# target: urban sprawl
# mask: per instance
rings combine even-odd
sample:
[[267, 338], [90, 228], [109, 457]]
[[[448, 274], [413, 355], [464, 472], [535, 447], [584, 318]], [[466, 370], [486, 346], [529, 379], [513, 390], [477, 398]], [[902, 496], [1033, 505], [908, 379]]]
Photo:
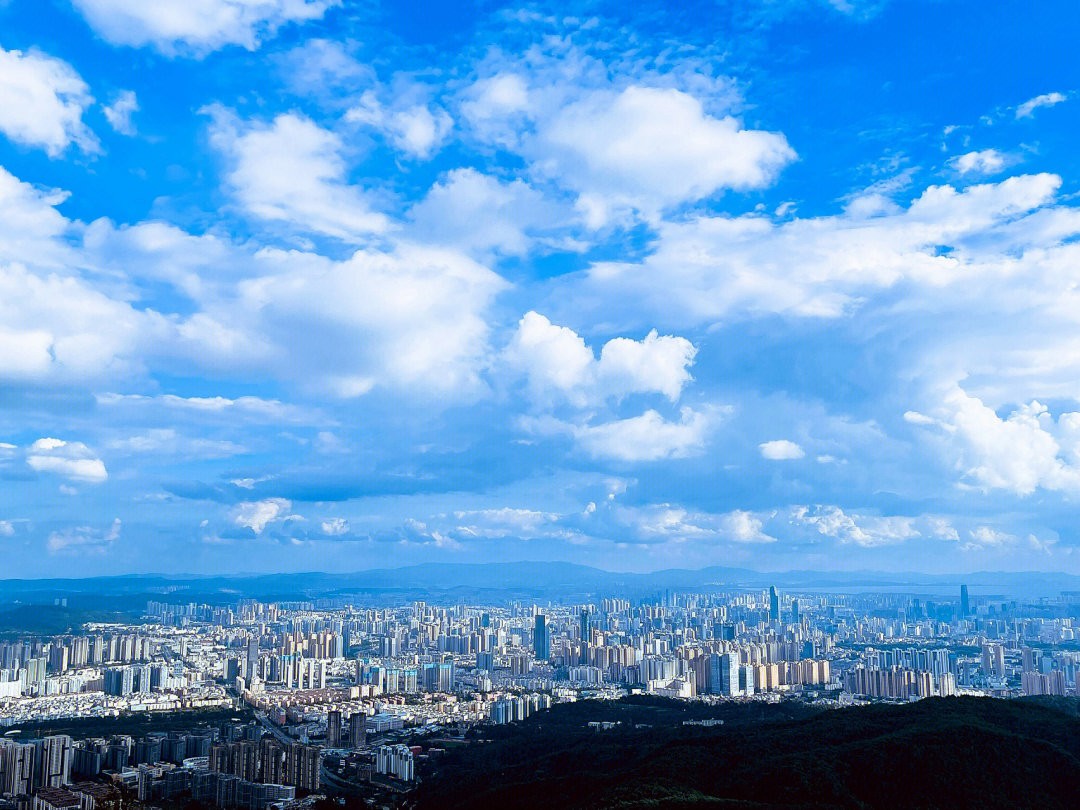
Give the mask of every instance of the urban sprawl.
[[[128, 799], [158, 804], [191, 799], [225, 808], [301, 808], [335, 792], [380, 797], [390, 806], [475, 725], [519, 722], [556, 702], [616, 698], [632, 692], [703, 701], [801, 700], [839, 705], [967, 694], [1003, 697], [1080, 692], [1080, 650], [1074, 628], [1080, 594], [1022, 602], [994, 597], [972, 598], [964, 586], [956, 594], [936, 599], [899, 594], [782, 594], [776, 591], [668, 594], [638, 603], [612, 597], [585, 604], [438, 605], [421, 602], [376, 610], [337, 599], [267, 603], [247, 599], [229, 607], [150, 601], [140, 622], [86, 626], [82, 635], [18, 638], [0, 643], [0, 805], [11, 810], [111, 810]], [[47, 732], [48, 725], [163, 715], [180, 719], [169, 730], [87, 736]]]

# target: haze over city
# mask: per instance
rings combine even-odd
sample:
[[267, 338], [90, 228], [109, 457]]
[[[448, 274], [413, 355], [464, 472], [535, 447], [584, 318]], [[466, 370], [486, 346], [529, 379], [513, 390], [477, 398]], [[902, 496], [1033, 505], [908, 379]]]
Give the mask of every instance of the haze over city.
[[775, 2], [523, 4], [207, 0], [9, 0], [0, 4], [0, 534], [4, 577], [363, 570], [431, 562], [567, 561], [619, 572], [726, 565], [757, 570], [1080, 571], [1075, 516], [1080, 474], [1077, 126], [1076, 3], [948, 3], [939, 1], [779, 0]]

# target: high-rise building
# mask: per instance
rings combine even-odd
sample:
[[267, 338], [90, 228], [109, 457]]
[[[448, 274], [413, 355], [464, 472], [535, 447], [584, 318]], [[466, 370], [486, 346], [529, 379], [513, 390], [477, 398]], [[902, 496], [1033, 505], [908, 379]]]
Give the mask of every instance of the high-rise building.
[[960, 607], [961, 617], [966, 617], [970, 615], [970, 605], [968, 587], [966, 584], [962, 584], [960, 591]]
[[376, 763], [376, 772], [382, 774], [393, 776], [402, 781], [411, 781], [414, 777], [414, 758], [412, 750], [406, 745], [392, 745], [380, 746], [377, 752]]
[[742, 694], [739, 684], [739, 655], [730, 653], [712, 655], [710, 661], [710, 672], [709, 693], [727, 696], [737, 696]]
[[366, 715], [360, 712], [353, 714], [350, 720], [349, 739], [349, 747], [355, 749], [363, 747], [366, 743]]
[[61, 787], [70, 783], [70, 778], [73, 744], [72, 739], [65, 735], [56, 735], [43, 738], [35, 743], [38, 748], [36, 767], [35, 784], [42, 787]]
[[260, 748], [260, 782], [270, 784], [284, 784], [284, 750], [280, 743], [270, 735], [262, 741]]
[[253, 637], [248, 640], [246, 653], [245, 668], [244, 676], [250, 686], [253, 676], [257, 673], [257, 669], [259, 658], [259, 642], [258, 638]]
[[342, 728], [342, 713], [338, 710], [330, 710], [327, 715], [326, 745], [330, 748], [336, 748], [340, 747]]
[[15, 796], [28, 795], [33, 788], [35, 755], [38, 751], [33, 743], [20, 743], [0, 738], [0, 793], [5, 793]]
[[591, 640], [591, 615], [587, 609], [582, 609], [580, 616], [580, 637], [582, 642], [587, 643]]
[[769, 621], [774, 622], [780, 620], [780, 604], [778, 591], [775, 586], [770, 586], [769, 591]]
[[550, 644], [545, 615], [538, 612], [535, 618], [533, 637], [533, 644], [534, 654], [537, 660], [546, 661], [550, 658]]
[[133, 693], [135, 685], [135, 673], [133, 668], [124, 666], [105, 670], [103, 678], [103, 689], [106, 694], [116, 696], [125, 696]]
[[289, 746], [286, 757], [285, 779], [286, 784], [290, 784], [301, 790], [312, 792], [319, 789], [322, 756], [320, 751], [317, 747], [304, 745], [299, 743], [294, 743]]

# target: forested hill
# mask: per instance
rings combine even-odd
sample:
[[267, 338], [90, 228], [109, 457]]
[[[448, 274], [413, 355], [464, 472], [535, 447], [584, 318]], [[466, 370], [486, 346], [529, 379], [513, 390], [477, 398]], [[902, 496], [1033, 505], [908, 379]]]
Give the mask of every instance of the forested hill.
[[[486, 740], [446, 754], [435, 776], [426, 780], [415, 796], [418, 810], [476, 810], [505, 807], [545, 810], [643, 810], [657, 808], [727, 808], [749, 810], [792, 808], [889, 808], [893, 810], [940, 808], [1075, 808], [1080, 806], [1080, 727], [1076, 699], [1002, 700], [979, 698], [937, 698], [906, 705], [878, 705], [825, 710], [794, 703], [707, 706], [637, 697], [606, 703], [588, 701], [557, 706], [521, 724], [493, 729]], [[721, 726], [684, 725], [685, 720], [724, 719]], [[589, 721], [617, 722], [612, 730], [596, 731]]]

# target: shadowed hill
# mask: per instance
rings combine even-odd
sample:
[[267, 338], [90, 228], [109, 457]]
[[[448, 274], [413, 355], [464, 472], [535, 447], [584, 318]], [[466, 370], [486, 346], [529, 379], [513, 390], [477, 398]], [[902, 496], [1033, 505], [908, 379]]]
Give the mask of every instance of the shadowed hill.
[[[649, 808], [893, 808], [1076, 808], [1080, 789], [1080, 728], [1075, 701], [1007, 701], [971, 698], [932, 699], [902, 706], [870, 706], [818, 711], [795, 703], [706, 706], [640, 699], [591, 707], [588, 702], [557, 707], [515, 727], [493, 730], [490, 740], [452, 753], [416, 794], [418, 809], [468, 810], [504, 806], [569, 810], [645, 810]], [[622, 723], [610, 732], [595, 732], [586, 726], [591, 718]], [[682, 719], [723, 718], [722, 727], [682, 726]]]

